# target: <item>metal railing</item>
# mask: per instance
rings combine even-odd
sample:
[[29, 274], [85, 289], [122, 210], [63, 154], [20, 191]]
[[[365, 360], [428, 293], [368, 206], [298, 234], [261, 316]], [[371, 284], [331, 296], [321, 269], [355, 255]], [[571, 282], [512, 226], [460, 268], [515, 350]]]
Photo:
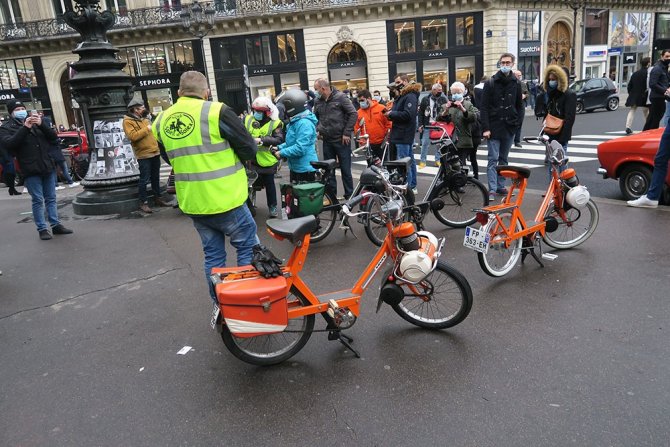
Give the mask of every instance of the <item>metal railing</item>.
[[[239, 17], [246, 17], [266, 15], [297, 11], [321, 10], [364, 4], [386, 3], [399, 0], [216, 0], [201, 3], [215, 10], [215, 20], [219, 21]], [[77, 32], [66, 24], [62, 17], [52, 19], [6, 25], [0, 25], [0, 42], [37, 39], [52, 37], [73, 35]], [[181, 25], [181, 7], [166, 7], [158, 7], [129, 10], [117, 15], [115, 24], [110, 31], [132, 28], [145, 28], [163, 25]]]

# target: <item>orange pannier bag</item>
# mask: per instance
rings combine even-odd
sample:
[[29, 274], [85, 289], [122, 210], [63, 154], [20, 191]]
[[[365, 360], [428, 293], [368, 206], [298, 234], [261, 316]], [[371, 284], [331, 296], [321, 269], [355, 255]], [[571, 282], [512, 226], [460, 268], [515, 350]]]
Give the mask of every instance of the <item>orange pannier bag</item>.
[[253, 278], [224, 281], [216, 285], [216, 292], [224, 322], [233, 336], [244, 338], [283, 332], [288, 324], [287, 282], [285, 277], [281, 276], [273, 278]]

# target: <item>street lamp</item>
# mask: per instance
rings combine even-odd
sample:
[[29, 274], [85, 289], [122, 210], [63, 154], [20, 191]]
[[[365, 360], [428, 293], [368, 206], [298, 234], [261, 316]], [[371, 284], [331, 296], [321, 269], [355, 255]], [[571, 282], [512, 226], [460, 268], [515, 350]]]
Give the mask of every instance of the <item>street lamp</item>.
[[214, 20], [215, 10], [210, 7], [206, 4], [204, 9], [197, 0], [195, 0], [189, 7], [184, 9], [180, 15], [182, 26], [184, 30], [200, 40], [202, 58], [203, 58], [204, 73], [209, 86], [209, 80], [207, 70], [207, 66], [203, 39], [214, 27]]

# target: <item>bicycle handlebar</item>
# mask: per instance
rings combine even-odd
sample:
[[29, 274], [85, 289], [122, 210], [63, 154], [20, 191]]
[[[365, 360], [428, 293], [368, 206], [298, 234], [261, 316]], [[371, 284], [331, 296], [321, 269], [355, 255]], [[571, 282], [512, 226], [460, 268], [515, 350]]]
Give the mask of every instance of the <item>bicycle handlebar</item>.
[[356, 206], [361, 203], [364, 198], [373, 195], [377, 194], [370, 192], [364, 192], [364, 193], [349, 199], [346, 203], [342, 205], [342, 209], [343, 213], [350, 217], [354, 217], [363, 213], [353, 213], [351, 210]]

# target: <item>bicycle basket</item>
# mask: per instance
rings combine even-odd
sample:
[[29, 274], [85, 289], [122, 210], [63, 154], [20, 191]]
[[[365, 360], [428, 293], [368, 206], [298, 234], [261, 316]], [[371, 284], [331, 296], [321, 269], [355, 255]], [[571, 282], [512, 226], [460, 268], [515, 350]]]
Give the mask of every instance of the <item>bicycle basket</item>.
[[216, 294], [224, 321], [232, 335], [236, 337], [245, 338], [282, 332], [287, 328], [288, 321], [287, 283], [285, 277], [281, 276], [273, 278], [267, 278], [244, 279], [229, 281], [224, 281], [216, 285]]
[[[449, 123], [437, 121], [439, 122], [431, 123], [431, 126], [441, 127], [442, 129], [446, 130], [446, 136], [450, 138], [454, 135], [455, 125], [451, 122]], [[434, 130], [430, 129], [429, 138], [432, 140], [440, 140], [444, 133], [440, 130]]]

